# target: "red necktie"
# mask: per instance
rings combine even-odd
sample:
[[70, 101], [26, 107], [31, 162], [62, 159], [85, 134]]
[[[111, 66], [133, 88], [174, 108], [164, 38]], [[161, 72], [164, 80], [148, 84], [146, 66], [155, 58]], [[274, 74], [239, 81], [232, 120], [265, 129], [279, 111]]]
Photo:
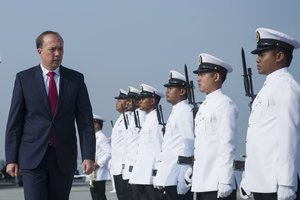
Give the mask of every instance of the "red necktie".
[[[53, 116], [54, 116], [56, 108], [58, 97], [56, 85], [54, 78], [55, 72], [50, 72], [48, 73], [49, 77], [49, 82], [48, 99], [52, 115]], [[55, 140], [54, 129], [52, 128], [50, 135], [50, 141], [49, 145], [51, 146], [55, 146]]]

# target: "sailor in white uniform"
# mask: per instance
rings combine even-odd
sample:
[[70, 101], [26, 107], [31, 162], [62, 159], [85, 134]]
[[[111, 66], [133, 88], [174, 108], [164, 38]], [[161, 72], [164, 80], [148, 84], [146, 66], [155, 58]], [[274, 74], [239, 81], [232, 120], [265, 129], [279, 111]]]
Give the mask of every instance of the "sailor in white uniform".
[[125, 142], [126, 140], [125, 147], [125, 154], [123, 162], [124, 170], [123, 168], [122, 174], [123, 180], [127, 183], [129, 192], [129, 199], [134, 199], [133, 194], [136, 193], [137, 188], [129, 184], [129, 180], [131, 176], [131, 173], [133, 169], [134, 162], [136, 158], [137, 154], [137, 150], [139, 146], [140, 131], [145, 119], [146, 112], [140, 110], [139, 107], [139, 100], [138, 96], [140, 92], [139, 90], [129, 85], [128, 89], [128, 93], [126, 97], [127, 101], [127, 105], [128, 113], [127, 111], [126, 116], [128, 119], [128, 128], [126, 131]]
[[234, 103], [229, 97], [222, 93], [221, 89], [228, 73], [232, 72], [232, 67], [220, 59], [205, 53], [199, 54], [199, 68], [193, 72], [198, 75], [197, 77], [199, 91], [206, 94], [205, 100], [203, 102], [200, 106], [195, 118], [195, 141], [194, 160], [192, 180], [192, 191], [196, 192], [197, 200], [210, 200], [219, 199], [236, 200], [236, 185], [234, 175], [233, 164], [235, 157], [237, 129], [237, 118], [238, 114], [236, 105]]
[[288, 71], [292, 58], [293, 50], [300, 47], [300, 43], [284, 33], [275, 30], [263, 28], [256, 29], [257, 44], [257, 48], [251, 52], [258, 55], [256, 60], [258, 73], [266, 76], [266, 80], [263, 86], [257, 95], [252, 105], [252, 110], [249, 118], [246, 142], [246, 150], [245, 173], [240, 186], [243, 188], [242, 197], [247, 198], [247, 196], [243, 196], [244, 192], [253, 194], [255, 200], [266, 199], [292, 200], [296, 198], [297, 184], [298, 186], [297, 199], [300, 199], [299, 187], [300, 157], [299, 150], [300, 146], [299, 142], [300, 126], [300, 87], [293, 77]]
[[119, 95], [114, 99], [117, 99], [116, 106], [116, 111], [120, 113], [120, 114], [112, 129], [111, 142], [111, 174], [113, 175], [116, 192], [118, 199], [119, 200], [127, 200], [129, 199], [128, 195], [128, 191], [126, 182], [123, 180], [122, 175], [122, 166], [124, 158], [125, 144], [125, 140], [126, 128], [128, 128], [128, 124], [127, 120], [125, 116], [125, 112], [127, 111], [127, 98], [126, 100], [127, 93], [124, 89], [120, 89]]
[[154, 185], [164, 187], [167, 200], [187, 199], [191, 199], [193, 198], [189, 188], [186, 184], [184, 178], [186, 171], [193, 163], [194, 147], [194, 138], [193, 115], [191, 106], [187, 102], [187, 85], [185, 77], [177, 71], [172, 70], [169, 74], [169, 82], [163, 86], [167, 87], [166, 95], [166, 99], [172, 106], [172, 110], [166, 125], [166, 131], [163, 139], [162, 150], [156, 163], [157, 173], [154, 180]]
[[90, 185], [90, 192], [93, 200], [106, 200], [105, 189], [106, 180], [110, 180], [110, 172], [108, 166], [108, 162], [110, 161], [111, 157], [111, 147], [109, 139], [108, 139], [102, 131], [104, 120], [103, 118], [98, 115], [93, 115], [94, 122], [94, 126], [96, 138], [96, 144], [95, 165], [95, 170], [90, 176], [91, 180]]
[[137, 190], [134, 196], [134, 200], [140, 200], [144, 199], [151, 200], [162, 200], [162, 194], [160, 191], [153, 187], [153, 178], [152, 178], [155, 162], [161, 150], [161, 146], [163, 138], [163, 125], [159, 123], [158, 117], [161, 115], [156, 112], [158, 112], [157, 107], [161, 98], [165, 96], [162, 93], [153, 87], [146, 84], [141, 84], [140, 88], [141, 88], [139, 96], [140, 100], [140, 110], [146, 112], [145, 122], [139, 134], [140, 134], [138, 149], [136, 158], [133, 166], [133, 170], [130, 178], [129, 183], [136, 186]]

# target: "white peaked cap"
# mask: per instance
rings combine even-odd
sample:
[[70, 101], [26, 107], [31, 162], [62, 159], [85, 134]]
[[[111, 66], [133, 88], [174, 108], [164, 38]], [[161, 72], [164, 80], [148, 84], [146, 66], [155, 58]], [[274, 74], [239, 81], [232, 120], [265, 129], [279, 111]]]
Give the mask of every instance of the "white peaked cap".
[[105, 121], [101, 116], [94, 114], [93, 115], [93, 119], [103, 121], [104, 122]]
[[300, 45], [299, 41], [298, 41], [286, 34], [272, 29], [266, 28], [260, 28], [256, 29], [256, 36], [257, 48], [250, 53], [256, 54], [265, 50], [272, 49], [270, 48], [280, 47], [285, 49], [292, 53], [293, 49], [299, 49]]
[[174, 70], [171, 70], [169, 73], [169, 82], [166, 84], [163, 85], [166, 87], [185, 87], [186, 85], [186, 80], [185, 76], [178, 72]]
[[128, 88], [128, 93], [132, 93], [139, 94], [140, 91], [134, 87], [130, 86]]
[[198, 64], [199, 66], [197, 70], [193, 71], [193, 73], [198, 74], [204, 72], [217, 71], [224, 74], [229, 73], [231, 73], [233, 70], [231, 66], [220, 59], [216, 57], [206, 53], [200, 53], [198, 57]]
[[149, 85], [143, 83], [143, 84], [140, 85], [140, 95], [141, 97], [146, 96], [153, 96], [154, 94], [162, 98], [164, 97], [164, 94], [155, 88]]

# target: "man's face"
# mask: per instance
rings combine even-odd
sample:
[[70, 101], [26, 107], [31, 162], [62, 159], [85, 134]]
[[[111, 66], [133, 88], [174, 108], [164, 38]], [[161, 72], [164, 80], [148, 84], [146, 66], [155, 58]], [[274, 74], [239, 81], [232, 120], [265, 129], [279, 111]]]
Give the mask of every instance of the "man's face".
[[140, 103], [139, 108], [147, 113], [148, 113], [152, 110], [154, 109], [155, 101], [153, 97], [145, 97], [147, 98], [142, 98], [140, 101]]
[[268, 51], [264, 51], [257, 54], [257, 58], [256, 60], [258, 73], [263, 75], [267, 75], [273, 72], [278, 69], [277, 67], [276, 58], [276, 54], [271, 50], [266, 50]]
[[183, 100], [183, 95], [185, 95], [185, 90], [184, 88], [174, 87], [167, 87], [166, 94], [166, 99], [170, 104], [174, 105]]
[[116, 106], [116, 110], [121, 113], [122, 111], [122, 106], [124, 110], [125, 113], [127, 108], [126, 106], [127, 100], [125, 99], [117, 99]]
[[41, 58], [41, 62], [43, 66], [47, 69], [51, 71], [55, 70], [56, 68], [60, 66], [63, 58], [64, 49], [63, 48], [63, 41], [57, 36], [53, 34], [48, 34], [43, 37], [43, 44], [41, 48], [38, 48], [38, 52]]
[[208, 94], [212, 92], [213, 92], [215, 83], [215, 74], [210, 72], [206, 72], [202, 73], [199, 73], [197, 77], [197, 79], [199, 91], [204, 93]]

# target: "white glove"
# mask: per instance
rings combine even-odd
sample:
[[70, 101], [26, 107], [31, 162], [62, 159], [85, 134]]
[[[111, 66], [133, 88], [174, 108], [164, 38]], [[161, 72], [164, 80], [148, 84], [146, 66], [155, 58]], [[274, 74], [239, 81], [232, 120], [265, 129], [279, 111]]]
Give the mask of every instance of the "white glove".
[[162, 190], [163, 188], [163, 186], [161, 186], [153, 185], [153, 187], [159, 190]]
[[186, 171], [185, 174], [184, 180], [185, 178], [185, 180], [188, 184], [189, 186], [192, 182], [192, 176], [193, 170], [190, 166]]
[[233, 190], [230, 184], [225, 184], [219, 183], [218, 185], [218, 189], [217, 198], [224, 198], [229, 196]]
[[186, 194], [190, 188], [191, 186], [191, 184], [187, 185], [185, 181], [185, 177], [186, 171], [190, 168], [192, 168], [188, 165], [180, 165], [180, 170], [177, 182], [177, 193], [180, 194]]
[[242, 199], [248, 199], [251, 194], [251, 192], [250, 192], [246, 189], [245, 178], [243, 177], [241, 182], [240, 185], [240, 189], [239, 187], [240, 193], [240, 197], [241, 195]]
[[295, 197], [297, 197], [293, 188], [294, 187], [286, 186], [279, 185], [277, 193], [277, 196], [278, 200], [293, 200], [297, 198]]

